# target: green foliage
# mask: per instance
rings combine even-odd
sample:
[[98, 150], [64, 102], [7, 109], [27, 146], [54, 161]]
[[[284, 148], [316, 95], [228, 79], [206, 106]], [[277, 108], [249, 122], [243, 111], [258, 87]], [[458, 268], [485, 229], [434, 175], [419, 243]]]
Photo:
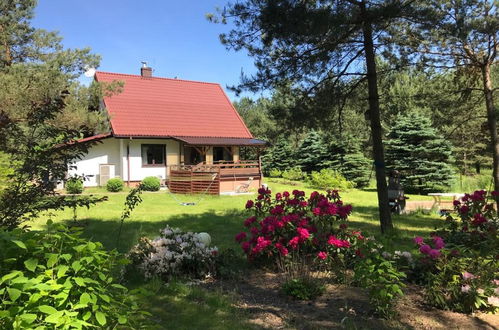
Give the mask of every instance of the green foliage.
[[388, 318], [392, 317], [395, 313], [393, 308], [398, 297], [403, 296], [402, 288], [405, 287], [403, 280], [406, 276], [403, 272], [398, 271], [393, 261], [387, 260], [378, 253], [370, 252], [366, 257], [362, 258], [356, 263], [354, 268], [355, 274], [354, 278], [361, 286], [368, 289], [370, 303], [374, 308], [376, 313], [381, 316]]
[[[434, 266], [436, 270], [426, 275], [425, 296], [428, 303], [442, 309], [466, 313], [472, 313], [480, 310], [493, 312], [499, 309], [499, 298], [495, 293], [499, 285], [496, 281], [499, 276], [499, 261], [494, 256], [490, 257], [483, 257], [476, 255], [465, 257], [459, 257], [448, 253], [437, 260]], [[495, 306], [491, 304], [489, 298], [495, 296], [496, 302]], [[466, 250], [455, 245], [455, 249], [466, 253]], [[465, 278], [468, 273], [469, 278]]]
[[416, 192], [420, 194], [431, 192], [446, 190], [450, 185], [453, 175], [450, 165], [452, 159], [451, 152], [452, 154], [451, 145], [431, 126], [431, 122], [427, 117], [414, 112], [410, 112], [399, 116], [397, 121], [391, 129], [386, 142], [386, 154], [387, 168], [390, 170], [398, 170], [401, 174], [401, 181], [402, 185], [407, 192]]
[[283, 171], [297, 164], [294, 157], [294, 152], [289, 143], [285, 138], [280, 138], [277, 143], [268, 149], [266, 153], [262, 158], [262, 164], [265, 174], [268, 174], [270, 169], [275, 169]]
[[355, 184], [353, 182], [349, 181], [337, 171], [330, 169], [323, 169], [318, 172], [315, 171], [310, 174], [306, 181], [309, 186], [313, 188], [326, 190], [327, 189], [349, 189], [353, 188]]
[[269, 177], [274, 178], [278, 178], [282, 176], [282, 171], [278, 169], [273, 169], [273, 168], [269, 170], [268, 175]]
[[350, 136], [347, 136], [332, 142], [328, 149], [328, 156], [329, 160], [327, 162], [328, 167], [336, 169], [348, 180], [354, 182], [357, 188], [363, 188], [369, 185], [369, 180], [372, 169], [371, 161], [368, 160], [361, 151], [361, 147], [358, 140]]
[[287, 180], [293, 181], [297, 181], [301, 180], [305, 177], [305, 173], [303, 173], [300, 167], [297, 166], [290, 168], [283, 171], [281, 177]]
[[80, 178], [71, 178], [66, 181], [65, 186], [66, 191], [70, 194], [80, 194], [82, 193], [84, 188], [83, 184], [83, 180]]
[[141, 190], [146, 191], [159, 191], [160, 187], [160, 179], [157, 177], [151, 176], [143, 179], [140, 185]]
[[326, 146], [324, 141], [321, 135], [316, 131], [312, 130], [302, 141], [296, 153], [299, 158], [299, 165], [305, 172], [309, 173], [313, 171], [317, 171], [323, 168], [324, 166], [323, 162], [326, 155]]
[[325, 290], [325, 286], [321, 282], [315, 281], [312, 279], [304, 280], [306, 279], [291, 279], [282, 284], [281, 289], [285, 294], [300, 300], [312, 300], [321, 295]]
[[122, 179], [120, 178], [112, 178], [108, 180], [106, 184], [106, 190], [110, 192], [118, 192], [122, 191], [124, 187], [124, 183]]
[[0, 231], [0, 294], [0, 328], [5, 329], [13, 329], [42, 327], [73, 328], [135, 326], [132, 322], [132, 316], [140, 314], [136, 301], [127, 289], [117, 283], [113, 275], [116, 266], [123, 262], [114, 251], [106, 252], [101, 243], [88, 241], [79, 237], [80, 233], [79, 229], [70, 229], [60, 224], [55, 225], [49, 220], [46, 231], [27, 232], [17, 229], [10, 231]]
[[121, 213], [119, 231], [118, 233], [116, 246], [118, 246], [120, 241], [124, 221], [130, 217], [131, 213], [135, 208], [137, 206], [143, 201], [141, 196], [142, 192], [141, 185], [137, 188], [131, 189], [129, 193], [127, 194], [124, 205], [122, 215]]

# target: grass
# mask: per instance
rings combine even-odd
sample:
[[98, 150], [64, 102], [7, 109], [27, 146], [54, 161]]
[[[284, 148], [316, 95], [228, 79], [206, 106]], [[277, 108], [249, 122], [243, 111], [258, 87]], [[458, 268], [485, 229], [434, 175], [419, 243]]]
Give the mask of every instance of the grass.
[[[245, 202], [257, 195], [227, 196], [205, 196], [173, 195], [163, 192], [143, 192], [143, 202], [132, 213], [131, 218], [124, 222], [121, 238], [117, 243], [117, 235], [126, 192], [116, 193], [109, 193], [99, 188], [87, 189], [85, 193], [104, 194], [109, 195], [109, 200], [89, 209], [81, 208], [77, 210], [78, 220], [85, 226], [84, 235], [93, 240], [101, 241], [108, 249], [117, 249], [122, 252], [127, 252], [137, 241], [142, 236], [154, 237], [167, 224], [187, 231], [208, 232], [212, 237], [213, 244], [222, 249], [230, 248], [240, 251], [234, 240], [235, 233], [241, 232], [243, 220], [248, 216], [244, 208]], [[154, 322], [161, 328], [172, 329], [215, 329], [252, 328], [244, 314], [232, 307], [231, 299], [222, 293], [212, 292], [178, 283], [168, 285], [149, 283], [131, 283], [131, 287], [143, 288], [152, 293], [143, 299], [143, 308], [152, 313]], [[353, 189], [341, 193], [343, 201], [352, 204], [354, 210], [350, 218], [350, 227], [362, 230], [378, 237], [384, 242], [388, 250], [413, 250], [412, 238], [417, 235], [427, 236], [441, 220], [437, 214], [424, 215], [420, 214], [393, 216], [395, 230], [393, 234], [387, 237], [380, 237], [376, 193], [374, 189], [362, 190]], [[72, 209], [43, 215], [32, 224], [33, 229], [43, 228], [48, 218], [58, 221], [72, 221]], [[269, 186], [274, 192], [297, 189], [305, 190], [309, 194], [312, 190], [300, 184], [293, 186], [283, 183], [278, 180], [268, 180]], [[427, 196], [410, 196], [412, 200], [431, 199]], [[180, 202], [198, 202], [192, 206], [181, 206]]]

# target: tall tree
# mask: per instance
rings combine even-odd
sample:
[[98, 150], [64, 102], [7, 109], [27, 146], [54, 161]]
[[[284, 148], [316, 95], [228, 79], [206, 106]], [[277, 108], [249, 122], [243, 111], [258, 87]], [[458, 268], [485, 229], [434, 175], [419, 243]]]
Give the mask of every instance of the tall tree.
[[490, 139], [490, 147], [492, 152], [494, 189], [499, 191], [499, 140], [497, 130], [497, 113], [494, 103], [494, 92], [492, 76], [493, 66], [497, 65], [497, 53], [499, 46], [499, 23], [498, 2], [494, 0], [427, 0], [420, 2], [432, 10], [434, 15], [432, 20], [419, 25], [419, 29], [413, 25], [404, 30], [404, 34], [401, 39], [403, 47], [401, 51], [410, 57], [418, 57], [426, 65], [435, 66], [439, 68], [458, 68], [454, 71], [459, 75], [468, 77], [466, 89], [478, 91], [483, 95], [487, 117], [487, 122]]
[[376, 52], [375, 41], [381, 41], [378, 37], [384, 33], [390, 24], [413, 13], [411, 5], [415, 0], [376, 0], [300, 1], [286, 0], [274, 1], [246, 0], [227, 5], [218, 19], [222, 22], [233, 21], [235, 27], [227, 34], [221, 35], [221, 40], [228, 48], [237, 50], [246, 49], [254, 59], [258, 71], [254, 76], [244, 78], [239, 88], [254, 89], [275, 87], [284, 81], [291, 82], [302, 90], [307, 97], [313, 97], [314, 92], [327, 85], [334, 88], [347, 85], [349, 88], [342, 89], [347, 95], [365, 79], [368, 86], [368, 115], [370, 124], [376, 175], [381, 231], [385, 232], [393, 228], [388, 202], [379, 100], [377, 85]]

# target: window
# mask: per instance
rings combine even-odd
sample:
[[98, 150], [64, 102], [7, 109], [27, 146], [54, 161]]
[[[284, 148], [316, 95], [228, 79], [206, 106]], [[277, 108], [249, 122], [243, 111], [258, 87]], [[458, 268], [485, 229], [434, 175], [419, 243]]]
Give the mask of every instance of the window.
[[161, 144], [141, 144], [142, 160], [142, 166], [165, 166], [165, 145]]

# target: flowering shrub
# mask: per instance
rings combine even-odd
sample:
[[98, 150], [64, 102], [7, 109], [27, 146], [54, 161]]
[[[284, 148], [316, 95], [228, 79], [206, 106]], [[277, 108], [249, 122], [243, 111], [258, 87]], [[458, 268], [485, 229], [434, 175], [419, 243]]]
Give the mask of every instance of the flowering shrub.
[[[479, 310], [488, 311], [497, 311], [499, 307], [499, 261], [498, 216], [485, 191], [481, 190], [464, 196], [460, 201], [454, 201], [454, 214], [447, 214], [445, 226], [433, 233], [430, 239], [416, 237], [414, 241], [420, 251], [414, 271], [415, 278], [426, 286], [426, 297], [429, 303], [440, 308], [469, 313]], [[497, 193], [493, 192], [492, 197], [497, 198]]]
[[218, 251], [217, 247], [209, 248], [200, 234], [189, 232], [182, 232], [180, 229], [167, 226], [160, 232], [160, 236], [152, 240], [145, 237], [139, 239], [139, 243], [129, 252], [128, 256], [131, 261], [131, 266], [133, 270], [139, 270], [146, 278], [157, 277], [167, 280], [175, 276], [183, 276], [195, 278], [200, 278], [214, 271], [215, 257]]

